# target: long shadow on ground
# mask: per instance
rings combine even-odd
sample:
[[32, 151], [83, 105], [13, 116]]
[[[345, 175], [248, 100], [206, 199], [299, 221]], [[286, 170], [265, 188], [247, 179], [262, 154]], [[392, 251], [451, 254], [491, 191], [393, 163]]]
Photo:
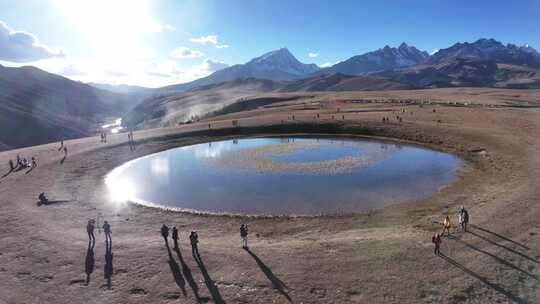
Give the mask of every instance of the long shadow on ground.
[[95, 268], [95, 260], [94, 253], [95, 239], [93, 240], [89, 240], [86, 257], [85, 260], [85, 272], [87, 277], [86, 278], [86, 285], [88, 285], [90, 281], [90, 277], [93, 272]]
[[12, 168], [11, 170], [10, 170], [6, 173], [0, 177], [0, 179], [2, 179], [6, 177], [14, 171]]
[[199, 294], [199, 288], [192, 275], [191, 269], [188, 266], [185, 262], [179, 248], [177, 240], [174, 240], [174, 250], [176, 253], [178, 257], [181, 264], [183, 274], [190, 287], [191, 288], [198, 303], [199, 303], [203, 300], [210, 300], [207, 298], [201, 298]]
[[214, 303], [219, 304], [224, 304], [225, 302], [221, 296], [221, 295], [217, 286], [210, 276], [209, 275], [200, 255], [198, 252], [198, 250], [194, 250], [193, 255], [193, 256], [199, 267], [203, 276], [206, 285], [213, 299]]
[[473, 235], [493, 245], [497, 246], [506, 250], [522, 257], [530, 261], [535, 263], [540, 264], [540, 262], [533, 258], [523, 253], [513, 249], [509, 247], [498, 243], [486, 237], [474, 232], [469, 230], [468, 232]]
[[273, 288], [277, 290], [290, 302], [292, 302], [292, 300], [288, 294], [288, 293], [284, 290], [288, 288], [284, 282], [280, 280], [277, 276], [275, 276], [271, 269], [261, 261], [259, 257], [249, 249], [245, 247], [245, 249], [255, 260], [257, 264], [272, 284]]
[[106, 249], [105, 258], [104, 273], [104, 277], [106, 280], [106, 285], [108, 289], [110, 289], [112, 285], [113, 265], [113, 260], [112, 243], [112, 239], [108, 239], [110, 240], [106, 240]]
[[488, 279], [478, 274], [467, 268], [453, 259], [441, 253], [440, 257], [447, 262], [471, 276], [477, 279], [483, 283], [488, 287], [505, 296], [509, 299], [515, 303], [524, 304], [529, 303], [525, 300], [513, 294], [502, 287], [498, 284], [490, 282]]
[[508, 267], [518, 271], [536, 280], [539, 280], [537, 276], [513, 264], [502, 258], [484, 250], [457, 238], [453, 236], [450, 236], [447, 238], [455, 240], [463, 244], [467, 247], [474, 250], [484, 254], [492, 258], [498, 262]]
[[523, 248], [529, 250], [527, 249], [531, 249], [529, 247], [525, 245], [513, 240], [509, 238], [499, 234], [491, 231], [485, 228], [472, 224], [469, 225], [469, 226], [482, 231], [493, 235], [506, 241], [510, 242]]
[[36, 202], [37, 207], [38, 206], [45, 205], [51, 205], [65, 203], [73, 201], [71, 200], [50, 200], [46, 202], [42, 202], [40, 201]]
[[165, 238], [165, 242], [168, 253], [169, 258], [168, 263], [170, 267], [174, 279], [177, 285], [182, 291], [185, 297], [187, 294], [185, 287], [185, 281], [183, 277], [179, 266], [174, 259], [171, 253], [167, 238], [166, 240]]

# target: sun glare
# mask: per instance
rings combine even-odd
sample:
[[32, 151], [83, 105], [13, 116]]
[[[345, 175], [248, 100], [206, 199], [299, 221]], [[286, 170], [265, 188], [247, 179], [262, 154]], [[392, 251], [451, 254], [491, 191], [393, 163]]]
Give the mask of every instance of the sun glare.
[[113, 203], [117, 204], [121, 204], [125, 203], [130, 200], [133, 200], [136, 196], [136, 192], [134, 184], [130, 181], [124, 178], [119, 177], [121, 172], [119, 167], [118, 169], [112, 172], [106, 177], [105, 182], [109, 195], [109, 200]]
[[163, 31], [165, 27], [159, 24], [151, 15], [152, 12], [151, 1], [141, 0], [117, 0], [113, 1], [101, 0], [85, 1], [87, 0], [53, 0], [56, 6], [61, 13], [67, 23], [73, 29], [84, 39], [93, 46], [93, 52], [102, 53], [107, 53], [109, 57], [112, 52], [123, 56], [132, 54], [143, 50], [144, 34]]

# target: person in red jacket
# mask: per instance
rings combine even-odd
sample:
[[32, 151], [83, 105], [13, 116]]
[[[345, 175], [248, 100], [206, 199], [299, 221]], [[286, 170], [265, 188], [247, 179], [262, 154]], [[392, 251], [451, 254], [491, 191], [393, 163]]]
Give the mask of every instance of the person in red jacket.
[[440, 255], [440, 245], [442, 242], [442, 240], [439, 234], [437, 232], [432, 238], [432, 243], [433, 243], [435, 247], [434, 250], [434, 254], [436, 255]]

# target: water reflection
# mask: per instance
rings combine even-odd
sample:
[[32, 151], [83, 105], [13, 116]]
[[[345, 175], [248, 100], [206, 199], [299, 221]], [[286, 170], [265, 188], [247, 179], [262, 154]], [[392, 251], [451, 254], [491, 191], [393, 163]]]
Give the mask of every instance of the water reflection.
[[455, 177], [455, 168], [462, 162], [454, 156], [435, 151], [383, 142], [352, 139], [304, 138], [257, 138], [238, 141], [232, 140], [201, 144], [168, 150], [131, 161], [112, 171], [105, 179], [112, 202], [133, 201], [142, 204], [187, 210], [252, 214], [309, 214], [351, 212], [361, 211], [430, 195]]
[[186, 150], [191, 150], [195, 153], [195, 157], [199, 159], [210, 158], [218, 158], [224, 153], [232, 150], [234, 142], [232, 141], [228, 141], [226, 142], [217, 142], [213, 143], [211, 142], [206, 145], [198, 145], [187, 147], [186, 146]]
[[101, 126], [102, 129], [107, 130], [114, 134], [118, 133], [125, 128], [121, 126], [122, 122], [122, 118], [117, 118], [111, 123], [105, 124]]

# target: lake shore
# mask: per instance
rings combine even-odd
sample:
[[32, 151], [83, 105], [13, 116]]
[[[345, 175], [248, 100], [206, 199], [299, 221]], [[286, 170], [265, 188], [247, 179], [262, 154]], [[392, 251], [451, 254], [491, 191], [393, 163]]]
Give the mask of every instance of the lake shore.
[[[0, 273], [1, 303], [169, 303], [174, 302], [197, 303], [193, 288], [195, 284], [202, 302], [222, 299], [228, 303], [288, 303], [288, 296], [295, 303], [431, 303], [519, 301], [532, 303], [539, 299], [538, 284], [540, 249], [537, 199], [540, 191], [536, 181], [540, 178], [540, 109], [433, 105], [423, 106], [394, 103], [345, 105], [338, 113], [331, 109], [305, 110], [294, 106], [235, 113], [184, 126], [134, 132], [137, 150], [130, 152], [126, 134], [109, 135], [107, 144], [101, 144], [98, 137], [65, 141], [70, 153], [64, 162], [57, 143], [0, 153], [3, 175], [8, 161], [17, 155], [38, 157], [39, 166], [27, 174], [23, 171], [11, 173], [0, 180]], [[127, 204], [109, 205], [103, 177], [116, 166], [135, 158], [174, 147], [240, 136], [291, 134], [348, 134], [396, 139], [459, 155], [470, 164], [458, 179], [431, 197], [360, 214], [306, 218], [251, 218], [189, 214]], [[85, 269], [88, 258], [88, 240], [85, 229], [87, 220], [99, 216], [112, 224], [114, 267], [110, 290], [104, 281], [105, 249], [103, 233], [96, 235], [94, 268], [87, 286]], [[443, 238], [442, 251], [448, 258], [434, 257], [430, 236], [441, 228], [437, 223], [447, 214], [454, 214], [462, 204], [470, 211], [473, 226], [470, 233], [457, 233], [454, 239]], [[163, 223], [180, 229], [180, 249], [184, 262], [178, 269], [192, 273], [194, 285], [184, 281], [185, 296], [182, 290], [182, 281], [170, 271], [175, 269], [159, 231]], [[199, 231], [202, 266], [191, 256], [187, 234], [192, 230]], [[237, 228], [245, 221], [250, 225], [250, 253], [241, 249]], [[36, 206], [37, 195], [44, 191], [55, 204]], [[380, 118], [396, 114], [404, 117], [403, 122], [382, 123]], [[177, 264], [182, 264], [171, 246], [172, 257]], [[232, 120], [238, 120], [239, 127], [232, 127]]]

